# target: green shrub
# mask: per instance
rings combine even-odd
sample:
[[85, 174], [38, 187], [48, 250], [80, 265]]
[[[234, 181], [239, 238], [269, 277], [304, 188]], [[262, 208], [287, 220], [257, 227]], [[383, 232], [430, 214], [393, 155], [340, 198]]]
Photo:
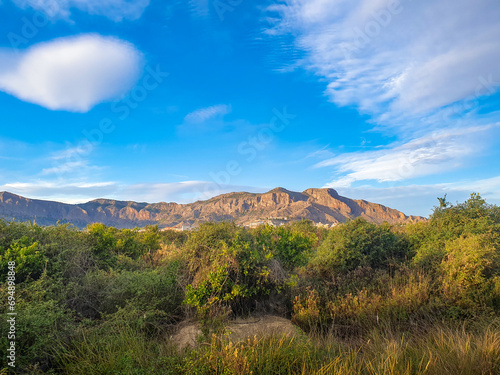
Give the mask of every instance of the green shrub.
[[136, 260], [148, 252], [156, 252], [160, 247], [160, 238], [158, 226], [146, 226], [143, 230], [135, 229], [126, 229], [116, 232], [116, 252]]
[[279, 260], [287, 270], [292, 270], [296, 267], [303, 266], [306, 264], [314, 245], [317, 240], [317, 236], [308, 227], [306, 223], [300, 225], [275, 227], [266, 224], [260, 227], [256, 234], [258, 243], [271, 253], [275, 259]]
[[[250, 230], [228, 223], [209, 223], [192, 232], [159, 231], [155, 225], [144, 229], [121, 230], [94, 223], [83, 232], [67, 224], [45, 227], [29, 223], [10, 223], [0, 220], [0, 299], [7, 302], [6, 263], [11, 260], [17, 261], [16, 299], [18, 312], [18, 372], [34, 374], [48, 373], [201, 374], [347, 373], [386, 374], [499, 373], [500, 253], [500, 212], [498, 207], [489, 205], [476, 193], [466, 202], [451, 206], [443, 200], [428, 222], [398, 226], [378, 225], [357, 219], [329, 230], [319, 229], [305, 221], [277, 228], [266, 225]], [[309, 332], [309, 336], [257, 338], [238, 343], [207, 335], [203, 344], [180, 353], [167, 338], [178, 322], [190, 314], [186, 305], [196, 308], [205, 324], [203, 332], [217, 331], [231, 313], [237, 316], [262, 308], [283, 314], [291, 312], [293, 321]], [[7, 330], [5, 315], [7, 303], [0, 304], [2, 333]], [[0, 340], [0, 351], [6, 352], [5, 334]], [[7, 373], [4, 356], [1, 361], [0, 373]]]
[[464, 235], [479, 235], [489, 233], [495, 233], [500, 234], [500, 209], [496, 206], [489, 205], [477, 194], [472, 193], [470, 198], [466, 202], [455, 205], [448, 204], [441, 207], [435, 208], [429, 222], [408, 226], [408, 235], [416, 254], [414, 258], [414, 264], [428, 272], [440, 273], [440, 265], [446, 255], [446, 249], [447, 245], [450, 241], [454, 241]]
[[116, 249], [118, 241], [116, 234], [118, 230], [114, 228], [105, 226], [105, 225], [98, 223], [87, 226], [86, 230], [89, 236], [90, 240], [92, 254], [93, 254], [97, 261], [99, 268], [106, 269], [112, 268], [116, 263]]
[[19, 240], [24, 237], [32, 239], [35, 241], [40, 241], [44, 234], [44, 228], [37, 225], [31, 222], [24, 223], [16, 222], [7, 222], [0, 218], [0, 247], [8, 248], [12, 242]]
[[359, 218], [331, 229], [326, 239], [319, 247], [317, 252], [311, 260], [309, 264], [310, 269], [324, 275], [339, 273], [346, 273], [354, 270], [359, 267], [370, 267], [374, 269], [389, 269], [392, 263], [404, 260], [406, 255], [401, 238], [396, 234], [391, 231], [389, 226], [380, 226], [366, 221], [363, 219]]
[[68, 301], [71, 307], [82, 316], [88, 318], [100, 318], [104, 315], [111, 315], [124, 308], [129, 308], [142, 314], [155, 315], [158, 319], [158, 330], [182, 318], [181, 306], [184, 296], [180, 283], [182, 262], [173, 262], [160, 268], [135, 271], [106, 271], [100, 270], [87, 274], [79, 284], [71, 284], [68, 288], [69, 292]]
[[188, 239], [189, 236], [187, 231], [165, 230], [159, 231], [160, 241], [166, 244], [174, 244], [174, 245], [179, 247], [183, 245]]

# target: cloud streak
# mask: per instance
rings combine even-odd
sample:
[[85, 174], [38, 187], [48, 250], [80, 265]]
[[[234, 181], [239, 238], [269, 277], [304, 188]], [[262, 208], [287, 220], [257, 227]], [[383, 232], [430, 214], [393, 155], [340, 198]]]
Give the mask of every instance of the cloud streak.
[[74, 112], [87, 112], [96, 105], [103, 102], [118, 98], [131, 89], [138, 79], [143, 63], [143, 56], [135, 47], [128, 43], [118, 39], [91, 34], [57, 39], [50, 42], [38, 44], [24, 51], [10, 50], [0, 50], [0, 90], [10, 94], [24, 101], [36, 104], [52, 110], [62, 110]]
[[248, 186], [226, 185], [221, 185], [208, 181], [186, 181], [171, 183], [133, 184], [127, 184], [111, 181], [90, 181], [80, 180], [70, 181], [63, 179], [39, 179], [26, 182], [19, 182], [0, 185], [0, 191], [6, 191], [24, 196], [28, 198], [50, 200], [66, 203], [82, 203], [99, 198], [104, 198], [152, 203], [165, 202], [191, 203], [197, 200], [205, 200], [217, 195], [237, 191], [263, 192], [263, 189]]
[[82, 203], [92, 199], [112, 195], [116, 190], [116, 182], [100, 182], [74, 181], [70, 182], [64, 179], [48, 180], [39, 179], [26, 182], [17, 182], [0, 185], [0, 191], [6, 191], [29, 198], [36, 199], [51, 200], [66, 203]]
[[150, 2], [149, 0], [59, 0], [14, 0], [15, 4], [23, 9], [29, 7], [43, 12], [49, 17], [55, 19], [62, 19], [69, 20], [73, 11], [78, 10], [93, 15], [104, 16], [116, 22], [120, 22], [124, 20], [134, 21], [140, 18]]
[[219, 117], [222, 117], [230, 113], [232, 109], [230, 105], [220, 104], [221, 105], [216, 105], [198, 109], [192, 112], [185, 116], [185, 122], [187, 123], [200, 124], [212, 119]]
[[466, 180], [449, 183], [428, 184], [416, 185], [408, 185], [389, 187], [372, 187], [368, 186], [356, 187], [341, 187], [336, 189], [341, 195], [356, 199], [361, 199], [382, 204], [392, 208], [398, 209], [409, 215], [416, 215], [427, 216], [432, 213], [432, 207], [439, 205], [437, 197], [443, 197], [446, 193], [448, 201], [452, 203], [465, 201], [474, 192], [478, 193], [491, 204], [500, 204], [500, 176], [474, 181], [470, 180]]
[[387, 148], [373, 151], [342, 154], [322, 161], [316, 164], [314, 168], [335, 167], [337, 174], [343, 175], [326, 185], [330, 187], [349, 187], [353, 183], [357, 181], [371, 180], [379, 182], [394, 182], [449, 171], [460, 167], [465, 157], [476, 154], [481, 151], [477, 140], [478, 136], [484, 136], [484, 133], [500, 125], [491, 125], [453, 129], [438, 131], [426, 136], [414, 139], [406, 143], [391, 145]]
[[196, 16], [201, 17], [208, 17], [210, 14], [210, 5], [212, 2], [208, 0], [189, 0], [189, 6], [191, 10]]

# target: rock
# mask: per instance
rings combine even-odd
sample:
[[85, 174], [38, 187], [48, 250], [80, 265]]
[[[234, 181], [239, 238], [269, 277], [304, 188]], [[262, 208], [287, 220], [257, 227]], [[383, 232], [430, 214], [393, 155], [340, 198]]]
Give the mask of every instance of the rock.
[[[290, 320], [281, 317], [268, 315], [258, 317], [240, 318], [228, 322], [225, 327], [223, 332], [220, 336], [234, 343], [245, 341], [250, 338], [251, 340], [255, 335], [258, 339], [263, 337], [276, 336], [280, 337], [285, 336], [292, 337], [303, 333], [300, 329], [292, 324]], [[180, 351], [187, 347], [195, 347], [198, 343], [198, 339], [202, 334], [199, 324], [194, 322], [185, 322], [179, 324], [178, 331], [170, 338]]]

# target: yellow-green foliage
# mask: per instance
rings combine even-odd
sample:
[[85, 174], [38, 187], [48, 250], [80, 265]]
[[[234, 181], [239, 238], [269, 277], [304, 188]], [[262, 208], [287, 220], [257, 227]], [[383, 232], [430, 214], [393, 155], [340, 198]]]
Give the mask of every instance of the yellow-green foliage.
[[333, 323], [358, 325], [367, 328], [389, 322], [393, 324], [403, 321], [407, 321], [411, 317], [417, 318], [427, 313], [431, 306], [432, 295], [430, 282], [425, 276], [419, 275], [417, 276], [411, 276], [407, 281], [402, 284], [392, 283], [384, 290], [376, 291], [370, 291], [363, 289], [354, 295], [350, 293], [344, 296], [340, 296], [335, 300], [328, 302], [327, 306], [330, 317]]
[[306, 287], [306, 294], [303, 296], [299, 295], [295, 296], [293, 303], [293, 320], [298, 326], [303, 327], [309, 330], [321, 323], [321, 318], [320, 303], [318, 294], [316, 290]]
[[36, 279], [40, 277], [43, 271], [47, 259], [39, 249], [39, 243], [25, 236], [20, 239], [12, 242], [10, 246], [5, 251], [0, 247], [0, 266], [2, 271], [6, 272], [8, 263], [13, 260], [16, 265], [16, 278], [18, 282], [24, 281], [28, 276], [34, 279]]
[[446, 253], [446, 247], [449, 242], [454, 241], [464, 235], [479, 235], [489, 233], [493, 233], [500, 234], [500, 207], [488, 205], [478, 194], [471, 194], [470, 199], [463, 203], [459, 204], [436, 208], [433, 214], [428, 222], [408, 226], [408, 231], [409, 239], [415, 248], [416, 254], [413, 260], [415, 264], [422, 267], [431, 272], [436, 270], [439, 266]]
[[498, 237], [488, 233], [489, 234], [464, 235], [446, 244], [446, 255], [442, 262], [444, 292], [447, 297], [458, 302], [472, 307], [480, 305], [495, 306], [499, 306], [500, 300], [496, 287], [500, 278], [500, 249]]

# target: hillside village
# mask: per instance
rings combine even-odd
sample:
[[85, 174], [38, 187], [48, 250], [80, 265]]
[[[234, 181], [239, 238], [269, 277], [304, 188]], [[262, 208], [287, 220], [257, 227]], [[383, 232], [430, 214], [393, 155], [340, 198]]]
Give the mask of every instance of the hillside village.
[[[262, 225], [269, 225], [273, 227], [278, 227], [287, 225], [296, 222], [303, 220], [309, 220], [307, 219], [299, 218], [291, 219], [287, 217], [270, 217], [264, 218], [249, 223], [243, 224], [239, 224], [243, 227], [248, 228], [256, 228]], [[199, 228], [199, 224], [194, 222], [188, 223], [183, 222], [171, 227], [166, 227], [161, 229], [161, 231], [166, 231], [170, 230], [179, 231], [190, 231]], [[319, 228], [329, 229], [335, 227], [340, 223], [313, 223], [313, 225]]]

